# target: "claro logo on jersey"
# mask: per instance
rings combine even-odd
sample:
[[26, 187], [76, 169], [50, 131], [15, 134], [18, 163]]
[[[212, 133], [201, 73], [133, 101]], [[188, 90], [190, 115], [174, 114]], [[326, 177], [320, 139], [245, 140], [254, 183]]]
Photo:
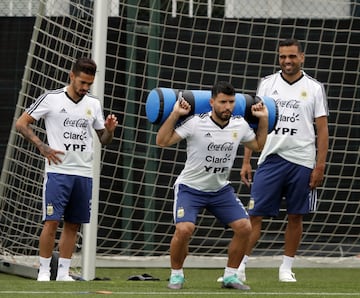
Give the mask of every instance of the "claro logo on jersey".
[[[88, 138], [87, 132], [87, 128], [89, 124], [87, 119], [82, 118], [73, 120], [74, 119], [66, 118], [64, 121], [64, 126], [65, 130], [63, 134], [64, 139], [74, 141], [74, 143], [70, 143], [64, 144], [66, 150], [69, 151], [85, 151], [86, 149], [86, 144], [82, 143]], [[69, 127], [69, 130], [65, 129]]]
[[[210, 165], [205, 166], [205, 171], [216, 174], [214, 173], [223, 173], [229, 171], [229, 166], [220, 166], [223, 164], [227, 164], [231, 159], [231, 153], [227, 152], [232, 152], [234, 148], [234, 143], [232, 142], [226, 142], [222, 144], [216, 144], [212, 142], [208, 145], [208, 147], [207, 148], [209, 152], [214, 152], [212, 153], [211, 153], [205, 157], [206, 162], [208, 162], [212, 164]], [[215, 164], [216, 166], [213, 165]]]

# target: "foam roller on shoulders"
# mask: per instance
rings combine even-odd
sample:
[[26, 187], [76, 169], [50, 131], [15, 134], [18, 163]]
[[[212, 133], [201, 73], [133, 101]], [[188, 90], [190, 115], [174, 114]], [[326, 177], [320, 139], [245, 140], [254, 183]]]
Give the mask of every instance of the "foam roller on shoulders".
[[[151, 90], [147, 97], [146, 104], [146, 116], [149, 121], [154, 124], [162, 124], [170, 114], [181, 90], [169, 88], [156, 88]], [[252, 128], [256, 130], [258, 123], [258, 118], [252, 115], [251, 110], [251, 106], [261, 100], [266, 106], [269, 114], [268, 127], [268, 134], [275, 128], [278, 116], [278, 110], [275, 102], [273, 98], [264, 96], [264, 97], [255, 96], [255, 98], [247, 94], [235, 93], [235, 105], [233, 115], [241, 116], [244, 117]], [[191, 111], [186, 117], [196, 114], [206, 113], [206, 112], [211, 111], [210, 101], [211, 95], [211, 90], [185, 90], [181, 92], [183, 98], [191, 104]]]

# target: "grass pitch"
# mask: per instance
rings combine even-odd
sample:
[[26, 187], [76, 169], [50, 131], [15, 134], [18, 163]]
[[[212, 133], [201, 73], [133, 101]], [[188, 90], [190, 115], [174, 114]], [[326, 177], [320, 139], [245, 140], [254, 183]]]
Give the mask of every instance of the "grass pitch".
[[[178, 291], [166, 289], [170, 270], [166, 269], [142, 268], [126, 268], [116, 269], [98, 268], [95, 275], [101, 280], [69, 282], [41, 282], [12, 275], [0, 274], [0, 297], [19, 298], [30, 298], [87, 297], [128, 297], [132, 298], [143, 297], [192, 297], [196, 298], [207, 297], [232, 297], [241, 295], [248, 297], [278, 297], [282, 298], [291, 297], [322, 297], [333, 298], [360, 297], [360, 268], [354, 268], [298, 268], [294, 269], [298, 283], [278, 283], [278, 268], [247, 268], [248, 285], [252, 288], [246, 292], [237, 290], [221, 289], [221, 284], [216, 282], [217, 278], [223, 274], [223, 269], [185, 269], [185, 284], [183, 289]], [[144, 274], [144, 272], [160, 279], [159, 281], [127, 281], [128, 277], [132, 275]]]

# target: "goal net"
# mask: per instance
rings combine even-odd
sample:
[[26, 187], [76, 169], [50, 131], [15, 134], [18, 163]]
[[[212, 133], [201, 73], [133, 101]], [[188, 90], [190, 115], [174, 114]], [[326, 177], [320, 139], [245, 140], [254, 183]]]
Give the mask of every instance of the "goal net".
[[[96, 254], [98, 260], [111, 260], [105, 265], [122, 266], [129, 260], [139, 261], [139, 266], [145, 266], [142, 260], [164, 258], [164, 263], [152, 261], [146, 265], [168, 266], [169, 245], [174, 229], [172, 214], [173, 194], [172, 184], [183, 167], [186, 156], [184, 143], [165, 149], [157, 147], [154, 140], [159, 127], [148, 121], [145, 111], [146, 97], [152, 89], [159, 87], [187, 90], [209, 90], [216, 80], [230, 81], [239, 93], [254, 95], [259, 78], [278, 70], [277, 43], [283, 38], [297, 38], [302, 42], [306, 56], [304, 68], [307, 73], [324, 83], [328, 97], [330, 112], [329, 120], [330, 144], [324, 185], [319, 190], [318, 211], [304, 217], [304, 235], [297, 255], [305, 257], [334, 258], [355, 257], [360, 254], [360, 209], [359, 130], [360, 118], [359, 67], [360, 1], [309, 1], [278, 0], [270, 1], [221, 0], [167, 1], [108, 0], [108, 17], [104, 107], [104, 114], [113, 113], [118, 116], [119, 124], [112, 144], [102, 148]], [[94, 20], [94, 0], [36, 1], [22, 0], [12, 4], [12, 15], [17, 15], [16, 5], [33, 3], [30, 14], [34, 14], [34, 28], [13, 122], [44, 90], [60, 88], [68, 83], [68, 73], [74, 58], [91, 55]], [[41, 230], [42, 187], [44, 160], [35, 149], [16, 132], [13, 123], [2, 168], [0, 190], [0, 258], [30, 258], [38, 255], [38, 240]], [[233, 234], [217, 221], [206, 210], [198, 216], [196, 229], [189, 246], [190, 257], [209, 258], [205, 265], [211, 266], [211, 260], [226, 257], [228, 243]], [[279, 217], [264, 220], [261, 237], [253, 253], [255, 257], [282, 256], [286, 215], [282, 205]], [[249, 191], [240, 181], [240, 169], [243, 150], [241, 147], [230, 178], [241, 200], [246, 205], [249, 199]], [[79, 233], [76, 253], [81, 255], [84, 239], [82, 229]], [[37, 134], [46, 141], [44, 127], [41, 121], [34, 128]], [[257, 155], [252, 160], [255, 170]]]

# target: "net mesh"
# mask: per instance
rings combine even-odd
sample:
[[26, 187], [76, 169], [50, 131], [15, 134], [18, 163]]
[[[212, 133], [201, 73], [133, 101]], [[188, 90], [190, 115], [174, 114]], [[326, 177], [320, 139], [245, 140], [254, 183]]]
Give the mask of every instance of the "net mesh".
[[[360, 5], [358, 1], [326, 1], [326, 10], [320, 4], [309, 5], [296, 1], [275, 1], [277, 5], [269, 7], [268, 1], [128, 1], [108, 1], [109, 18], [108, 22], [104, 106], [104, 114], [115, 113], [120, 123], [112, 144], [102, 148], [98, 223], [97, 256], [123, 256], [127, 257], [164, 256], [169, 255], [169, 245], [174, 229], [172, 218], [173, 183], [183, 167], [186, 156], [184, 142], [164, 150], [156, 146], [155, 139], [158, 127], [147, 120], [145, 110], [146, 97], [153, 88], [162, 87], [186, 90], [209, 90], [216, 80], [230, 81], [238, 92], [254, 95], [259, 78], [277, 70], [277, 45], [280, 39], [295, 37], [303, 43], [306, 56], [304, 68], [307, 73], [324, 83], [327, 92], [330, 111], [329, 123], [330, 145], [324, 185], [319, 190], [318, 212], [305, 216], [303, 238], [298, 254], [302, 256], [326, 257], [355, 256], [360, 251], [359, 158], [359, 77]], [[14, 121], [44, 90], [60, 88], [68, 82], [68, 73], [74, 58], [91, 55], [93, 23], [93, 1], [69, 0], [58, 2], [42, 0], [32, 4], [37, 7], [37, 14]], [[38, 239], [41, 229], [41, 198], [44, 160], [33, 147], [16, 132], [13, 125], [10, 136], [1, 177], [0, 192], [0, 227], [1, 231], [0, 254], [12, 256], [33, 256], [38, 254]], [[232, 232], [223, 228], [206, 210], [199, 215], [196, 229], [189, 246], [190, 256], [225, 257]], [[262, 235], [253, 253], [256, 257], [282, 255], [286, 216], [283, 205], [279, 217], [264, 220]], [[249, 199], [249, 190], [240, 183], [241, 150], [229, 179], [245, 205]], [[43, 122], [33, 127], [42, 140], [46, 140]], [[80, 230], [76, 252], [81, 252], [83, 236]], [[251, 160], [255, 170], [257, 155]]]

